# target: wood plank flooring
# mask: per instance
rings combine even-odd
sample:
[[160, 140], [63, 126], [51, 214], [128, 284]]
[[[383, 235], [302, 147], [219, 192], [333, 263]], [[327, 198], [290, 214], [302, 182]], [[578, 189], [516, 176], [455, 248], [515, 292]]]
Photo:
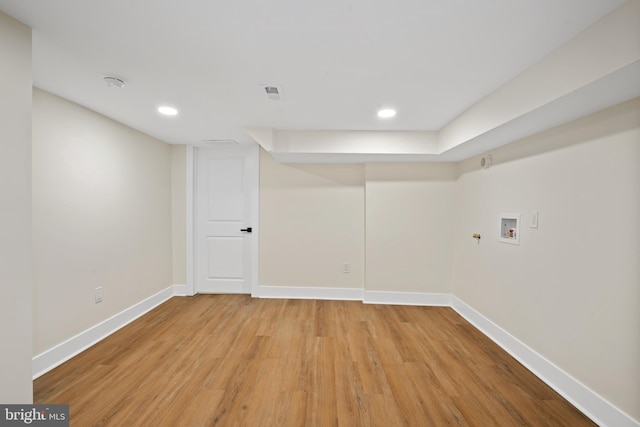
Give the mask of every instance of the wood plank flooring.
[[72, 426], [408, 426], [594, 426], [592, 422], [450, 308], [371, 305], [348, 301], [284, 300], [255, 299], [241, 295], [204, 295], [174, 298], [64, 364], [34, 381], [34, 403], [68, 403]]

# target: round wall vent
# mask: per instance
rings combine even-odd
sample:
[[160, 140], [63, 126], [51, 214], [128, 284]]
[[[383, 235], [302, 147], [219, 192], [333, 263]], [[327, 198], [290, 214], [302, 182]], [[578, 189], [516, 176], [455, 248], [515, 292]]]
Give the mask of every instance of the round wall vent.
[[487, 156], [481, 158], [480, 163], [481, 167], [485, 168], [486, 169], [490, 168], [492, 164], [492, 157], [491, 155], [487, 155]]

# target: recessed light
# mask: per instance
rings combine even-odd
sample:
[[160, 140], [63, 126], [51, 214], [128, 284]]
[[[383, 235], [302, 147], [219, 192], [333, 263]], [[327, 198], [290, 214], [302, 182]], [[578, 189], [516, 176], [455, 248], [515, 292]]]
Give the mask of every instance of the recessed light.
[[162, 106], [158, 107], [158, 112], [164, 115], [170, 116], [174, 116], [178, 114], [178, 110], [172, 107], [168, 106]]
[[396, 111], [393, 109], [380, 109], [377, 114], [379, 118], [390, 118], [395, 116], [396, 115]]

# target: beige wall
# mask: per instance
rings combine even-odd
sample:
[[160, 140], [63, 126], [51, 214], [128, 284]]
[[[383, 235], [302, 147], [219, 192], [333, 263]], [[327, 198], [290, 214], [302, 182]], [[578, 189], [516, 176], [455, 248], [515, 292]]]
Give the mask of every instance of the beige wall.
[[[261, 148], [260, 153], [260, 255], [259, 284], [263, 286], [280, 286], [364, 288], [364, 167], [360, 165], [288, 165], [280, 164]], [[344, 262], [351, 263], [351, 273], [343, 273]]]
[[453, 245], [453, 216], [456, 171], [455, 164], [441, 163], [375, 163], [366, 165], [366, 291], [451, 293], [451, 256]]
[[[260, 180], [260, 285], [265, 286], [283, 286], [355, 288], [376, 291], [446, 293], [451, 292], [451, 264], [454, 200], [456, 169], [454, 164], [430, 164], [426, 163], [346, 165], [330, 164], [285, 165], [276, 161], [265, 151], [261, 149]], [[351, 273], [345, 274], [342, 270], [344, 262], [351, 263]]]
[[0, 302], [0, 403], [32, 403], [31, 359], [32, 353], [32, 321], [31, 222], [31, 101], [32, 82], [31, 61], [31, 29], [0, 12], [0, 92], [0, 284], [2, 296]]
[[186, 284], [186, 209], [186, 146], [182, 145], [171, 145], [171, 177], [172, 223], [173, 284], [182, 285]]
[[[461, 163], [455, 209], [454, 294], [540, 354], [636, 419], [640, 418], [640, 239], [640, 100], [636, 99], [577, 121], [515, 143], [493, 152], [494, 166], [487, 170], [479, 169], [479, 158], [474, 158]], [[522, 213], [521, 246], [498, 243], [498, 213]], [[533, 229], [528, 226], [530, 211], [539, 211], [539, 229]], [[483, 235], [479, 245], [471, 236], [475, 231]]]
[[[171, 213], [171, 159], [170, 146], [52, 94], [34, 88], [33, 105], [33, 228], [34, 272], [34, 354], [38, 354], [154, 294], [172, 284]], [[104, 302], [94, 304], [94, 287], [103, 286]]]

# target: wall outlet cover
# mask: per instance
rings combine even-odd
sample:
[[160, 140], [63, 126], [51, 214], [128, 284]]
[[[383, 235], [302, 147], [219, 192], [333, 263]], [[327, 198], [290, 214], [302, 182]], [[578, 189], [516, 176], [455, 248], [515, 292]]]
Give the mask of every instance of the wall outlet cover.
[[538, 212], [536, 211], [532, 211], [531, 213], [530, 228], [538, 228]]

